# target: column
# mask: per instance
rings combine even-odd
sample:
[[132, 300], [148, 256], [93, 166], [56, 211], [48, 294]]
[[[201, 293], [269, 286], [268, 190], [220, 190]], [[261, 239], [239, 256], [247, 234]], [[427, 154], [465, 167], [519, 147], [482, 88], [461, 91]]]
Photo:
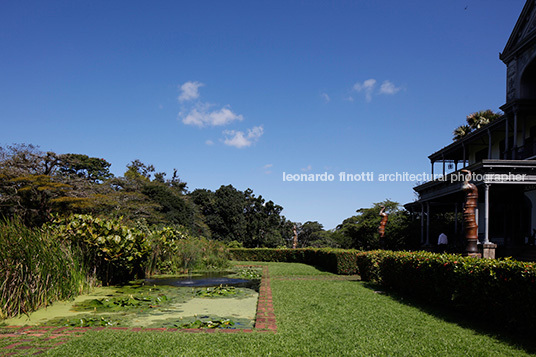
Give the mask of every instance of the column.
[[495, 252], [497, 245], [489, 241], [489, 207], [490, 203], [489, 196], [489, 191], [491, 184], [485, 182], [485, 215], [484, 219], [485, 223], [485, 228], [484, 241], [482, 245], [482, 258], [495, 259]]
[[492, 157], [492, 137], [490, 129], [488, 127], [487, 133], [488, 131], [488, 157], [486, 158], [491, 159]]
[[518, 113], [514, 112], [514, 120], [513, 139], [513, 152], [512, 159], [517, 159], [517, 114]]
[[525, 159], [529, 156], [527, 156], [527, 151], [525, 139], [526, 135], [526, 118], [522, 118], [523, 123], [522, 130], [522, 138], [521, 144], [523, 148], [523, 157], [520, 158]]
[[425, 204], [421, 203], [421, 233], [420, 237], [422, 238], [420, 240], [421, 246], [424, 242], [424, 221], [425, 217], [424, 212], [424, 205]]
[[456, 201], [455, 206], [455, 216], [454, 223], [455, 225], [454, 230], [454, 234], [457, 235], [458, 233], [458, 205]]
[[506, 116], [505, 125], [505, 146], [504, 159], [510, 159], [509, 150], [509, 118], [510, 117]]
[[465, 143], [462, 142], [463, 156], [463, 163], [462, 168], [465, 168], [466, 166], [466, 156]]
[[484, 242], [482, 243], [486, 244], [490, 243], [489, 238], [489, 193], [490, 185], [489, 183], [485, 183], [485, 202], [484, 223], [485, 228], [484, 237]]
[[427, 202], [427, 218], [426, 235], [426, 240], [425, 245], [428, 246], [430, 245], [429, 238], [430, 214], [430, 204], [431, 203]]

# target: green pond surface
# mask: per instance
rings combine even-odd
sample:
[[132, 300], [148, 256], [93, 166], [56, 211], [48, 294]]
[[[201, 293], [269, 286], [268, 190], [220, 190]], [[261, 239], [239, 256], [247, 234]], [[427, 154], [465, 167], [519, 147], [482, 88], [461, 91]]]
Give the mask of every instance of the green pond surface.
[[230, 328], [253, 328], [258, 297], [258, 293], [251, 288], [222, 286], [216, 287], [181, 287], [165, 285], [149, 285], [142, 281], [138, 281], [124, 286], [101, 287], [93, 290], [89, 294], [77, 296], [73, 301], [61, 301], [36, 311], [28, 315], [24, 315], [2, 321], [5, 326], [33, 325], [54, 326], [113, 326], [136, 327], [191, 327], [187, 324], [197, 322], [197, 325], [210, 321], [220, 322], [221, 327]]

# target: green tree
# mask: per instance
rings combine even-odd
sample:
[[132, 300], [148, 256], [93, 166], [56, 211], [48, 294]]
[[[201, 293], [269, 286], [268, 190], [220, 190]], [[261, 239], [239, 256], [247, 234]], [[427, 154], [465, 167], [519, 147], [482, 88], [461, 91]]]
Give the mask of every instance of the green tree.
[[[189, 228], [194, 228], [197, 219], [203, 221], [196, 213], [195, 209], [186, 194], [186, 183], [180, 180], [175, 169], [171, 180], [165, 180], [166, 174], [161, 172], [155, 173], [154, 165], [147, 165], [138, 160], [134, 160], [128, 165], [123, 177], [114, 178], [105, 182], [107, 193], [98, 197], [97, 201], [101, 214], [109, 213], [114, 216], [123, 216], [128, 220], [133, 221], [143, 219], [149, 224], [172, 225], [182, 225]], [[201, 222], [198, 226], [203, 226]]]
[[381, 218], [379, 214], [381, 207], [385, 206], [385, 211], [389, 216], [386, 228], [385, 240], [387, 249], [404, 249], [407, 245], [408, 232], [410, 219], [409, 215], [405, 210], [401, 209], [399, 203], [388, 200], [385, 201], [373, 204], [372, 208], [362, 208], [357, 210], [357, 215], [344, 220], [342, 224], [337, 227], [332, 237], [334, 240], [338, 241], [341, 247], [346, 248], [352, 248], [364, 250], [376, 249], [380, 248], [380, 243], [378, 229]]
[[316, 221], [308, 221], [304, 223], [297, 225], [298, 241], [298, 247], [308, 247], [312, 246], [312, 242], [318, 239], [318, 233], [324, 232], [324, 228], [322, 224]]
[[285, 219], [281, 215], [283, 207], [276, 204], [272, 201], [265, 201], [262, 196], [254, 196], [252, 189], [247, 189], [244, 193], [246, 206], [245, 215], [247, 223], [247, 233], [244, 245], [248, 247], [275, 247], [284, 245], [288, 235]]
[[43, 152], [33, 145], [19, 144], [0, 148], [0, 214], [8, 217], [16, 215], [21, 217], [26, 224], [33, 225], [39, 225], [49, 220], [52, 212], [63, 213], [82, 210], [89, 205], [91, 195], [95, 193], [91, 184], [86, 178], [64, 176], [60, 169], [61, 158], [53, 152]]
[[266, 201], [260, 196], [255, 196], [252, 190], [248, 189], [244, 192], [238, 190], [231, 185], [221, 187], [214, 192], [204, 189], [195, 190], [189, 195], [195, 205], [199, 207], [200, 213], [204, 215], [206, 224], [210, 229], [213, 238], [226, 242], [236, 241], [246, 247], [276, 247], [285, 244], [285, 240], [290, 239], [292, 230], [292, 223], [286, 220], [281, 214], [283, 208], [271, 201]]
[[95, 158], [80, 154], [62, 154], [64, 155], [59, 155], [57, 164], [59, 172], [63, 175], [68, 176], [82, 178], [95, 182], [102, 182], [113, 177], [109, 170], [111, 164], [102, 158]]

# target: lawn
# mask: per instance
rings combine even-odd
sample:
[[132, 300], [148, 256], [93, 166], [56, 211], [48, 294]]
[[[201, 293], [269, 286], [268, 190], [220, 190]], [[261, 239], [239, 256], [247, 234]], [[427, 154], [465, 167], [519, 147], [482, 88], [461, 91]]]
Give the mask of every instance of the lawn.
[[221, 333], [197, 333], [144, 331], [134, 332], [113, 330], [89, 331], [46, 353], [56, 356], [264, 356], [376, 356], [380, 355], [429, 356], [474, 356], [531, 355], [528, 345], [515, 344], [493, 332], [484, 333], [467, 327], [467, 322], [457, 321], [455, 317], [446, 319], [440, 314], [431, 314], [414, 304], [409, 304], [374, 287], [356, 280], [342, 280], [337, 276], [303, 264], [287, 263], [256, 263], [269, 266], [274, 306], [277, 322], [277, 333], [261, 332], [231, 334]]

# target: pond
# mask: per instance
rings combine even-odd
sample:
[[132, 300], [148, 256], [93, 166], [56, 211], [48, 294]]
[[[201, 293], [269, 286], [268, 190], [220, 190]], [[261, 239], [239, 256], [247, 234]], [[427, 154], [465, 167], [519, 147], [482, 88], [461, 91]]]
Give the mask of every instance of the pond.
[[258, 282], [246, 279], [228, 276], [233, 272], [210, 272], [212, 273], [207, 273], [188, 276], [179, 276], [161, 277], [145, 279], [145, 283], [149, 285], [166, 285], [182, 287], [203, 287], [225, 285], [250, 288], [258, 290]]
[[111, 326], [152, 328], [157, 327], [193, 328], [200, 327], [223, 328], [253, 328], [257, 305], [259, 280], [242, 279], [238, 276], [226, 272], [217, 274], [184, 276], [171, 276], [159, 277], [132, 282], [127, 285], [95, 288], [88, 294], [78, 296], [72, 301], [57, 302], [50, 306], [36, 311], [30, 314], [4, 320], [3, 324], [8, 326], [23, 325], [64, 326]]

